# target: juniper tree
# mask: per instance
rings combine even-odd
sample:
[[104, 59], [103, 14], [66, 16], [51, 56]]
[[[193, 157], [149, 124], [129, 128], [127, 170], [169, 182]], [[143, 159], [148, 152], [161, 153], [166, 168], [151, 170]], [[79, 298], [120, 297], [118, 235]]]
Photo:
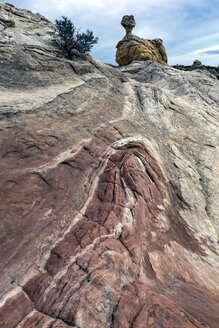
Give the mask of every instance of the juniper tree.
[[71, 20], [64, 16], [61, 17], [63, 18], [59, 20], [55, 20], [57, 32], [60, 38], [57, 42], [66, 52], [68, 57], [71, 57], [71, 50], [74, 49], [78, 50], [81, 53], [85, 53], [86, 51], [90, 51], [94, 44], [98, 43], [98, 38], [94, 36], [93, 32], [87, 29], [86, 33], [80, 33], [75, 27]]

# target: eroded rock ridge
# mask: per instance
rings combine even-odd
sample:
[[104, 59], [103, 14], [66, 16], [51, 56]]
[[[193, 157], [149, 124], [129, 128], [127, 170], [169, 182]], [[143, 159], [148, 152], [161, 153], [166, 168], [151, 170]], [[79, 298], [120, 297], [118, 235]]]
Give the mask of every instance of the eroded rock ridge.
[[[87, 55], [87, 61], [71, 61], [60, 57], [56, 49], [50, 50], [41, 43], [40, 48], [27, 46], [22, 43], [8, 41], [0, 46], [0, 120], [0, 228], [1, 255], [0, 264], [0, 328], [68, 328], [133, 328], [158, 327], [171, 328], [218, 327], [218, 185], [218, 131], [219, 81], [199, 71], [180, 71], [171, 67], [150, 61], [137, 62], [120, 68], [112, 68]], [[17, 27], [21, 35], [28, 24], [34, 24], [36, 16], [30, 13], [27, 19], [23, 16], [24, 12], [0, 2], [1, 8], [10, 12], [10, 20], [15, 22], [15, 26], [6, 25], [15, 40], [16, 15], [20, 12], [23, 22], [22, 28]]]

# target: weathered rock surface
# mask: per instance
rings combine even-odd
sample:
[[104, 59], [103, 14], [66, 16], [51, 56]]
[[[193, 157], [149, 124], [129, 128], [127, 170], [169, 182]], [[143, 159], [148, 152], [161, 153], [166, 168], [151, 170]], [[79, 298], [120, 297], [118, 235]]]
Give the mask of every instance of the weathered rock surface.
[[0, 45], [5, 44], [21, 45], [29, 47], [47, 49], [48, 51], [57, 50], [53, 45], [52, 42], [56, 29], [54, 24], [38, 13], [34, 14], [28, 10], [20, 10], [11, 5], [4, 3], [0, 1]]
[[85, 328], [206, 327], [216, 328], [218, 324], [218, 193], [218, 130], [219, 82], [199, 71], [185, 72], [150, 61], [134, 63], [125, 67], [113, 68], [89, 57], [86, 62], [68, 60], [56, 57], [55, 52], [48, 52], [46, 47], [32, 51], [22, 44], [7, 44], [0, 48], [1, 63], [0, 108], [1, 112], [0, 137], [0, 240], [1, 244], [0, 277], [0, 327]]
[[218, 67], [206, 66], [202, 64], [199, 60], [195, 60], [192, 65], [188, 66], [180, 65], [174, 65], [173, 67], [181, 70], [188, 71], [200, 71], [213, 78], [215, 78], [219, 79], [219, 65]]
[[160, 63], [165, 64], [167, 63], [167, 56], [166, 51], [163, 45], [163, 41], [160, 39], [149, 40], [140, 38], [134, 35], [125, 36], [117, 45], [116, 61], [120, 66], [128, 65], [133, 61], [145, 61], [149, 60]]

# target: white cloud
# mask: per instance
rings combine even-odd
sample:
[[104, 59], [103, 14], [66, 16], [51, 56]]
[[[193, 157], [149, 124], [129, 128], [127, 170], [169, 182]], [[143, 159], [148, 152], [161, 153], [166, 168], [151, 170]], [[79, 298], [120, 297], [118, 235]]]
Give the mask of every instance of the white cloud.
[[[211, 66], [218, 66], [219, 64], [219, 43], [218, 45], [202, 49], [199, 49], [195, 51], [174, 56], [169, 57], [169, 59], [173, 65], [175, 64], [179, 64], [183, 63], [185, 65], [190, 65], [192, 64], [194, 60], [199, 59], [203, 64]], [[218, 49], [218, 53], [214, 53], [214, 51], [217, 51]]]
[[214, 50], [212, 51], [217, 50], [219, 50], [219, 44], [217, 45], [206, 48], [198, 50], [197, 53], [201, 53], [210, 51]]

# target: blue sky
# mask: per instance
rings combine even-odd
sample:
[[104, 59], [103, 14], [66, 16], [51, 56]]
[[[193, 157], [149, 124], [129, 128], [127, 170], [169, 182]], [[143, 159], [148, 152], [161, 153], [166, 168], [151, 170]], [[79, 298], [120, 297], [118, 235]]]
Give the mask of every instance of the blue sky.
[[95, 36], [99, 37], [99, 43], [91, 50], [91, 55], [104, 62], [115, 64], [116, 43], [124, 37], [125, 31], [120, 24], [122, 16], [131, 14], [135, 15], [136, 25], [132, 33], [147, 39], [161, 38], [167, 51], [168, 59], [170, 65], [179, 64], [190, 65], [195, 59], [199, 59], [204, 65], [219, 66], [219, 0], [110, 0], [8, 0], [2, 2], [7, 2], [12, 4], [19, 8], [28, 9], [34, 12], [38, 12], [52, 21], [64, 15], [71, 19], [77, 28], [81, 27], [81, 31], [85, 31], [87, 28], [93, 31]]

